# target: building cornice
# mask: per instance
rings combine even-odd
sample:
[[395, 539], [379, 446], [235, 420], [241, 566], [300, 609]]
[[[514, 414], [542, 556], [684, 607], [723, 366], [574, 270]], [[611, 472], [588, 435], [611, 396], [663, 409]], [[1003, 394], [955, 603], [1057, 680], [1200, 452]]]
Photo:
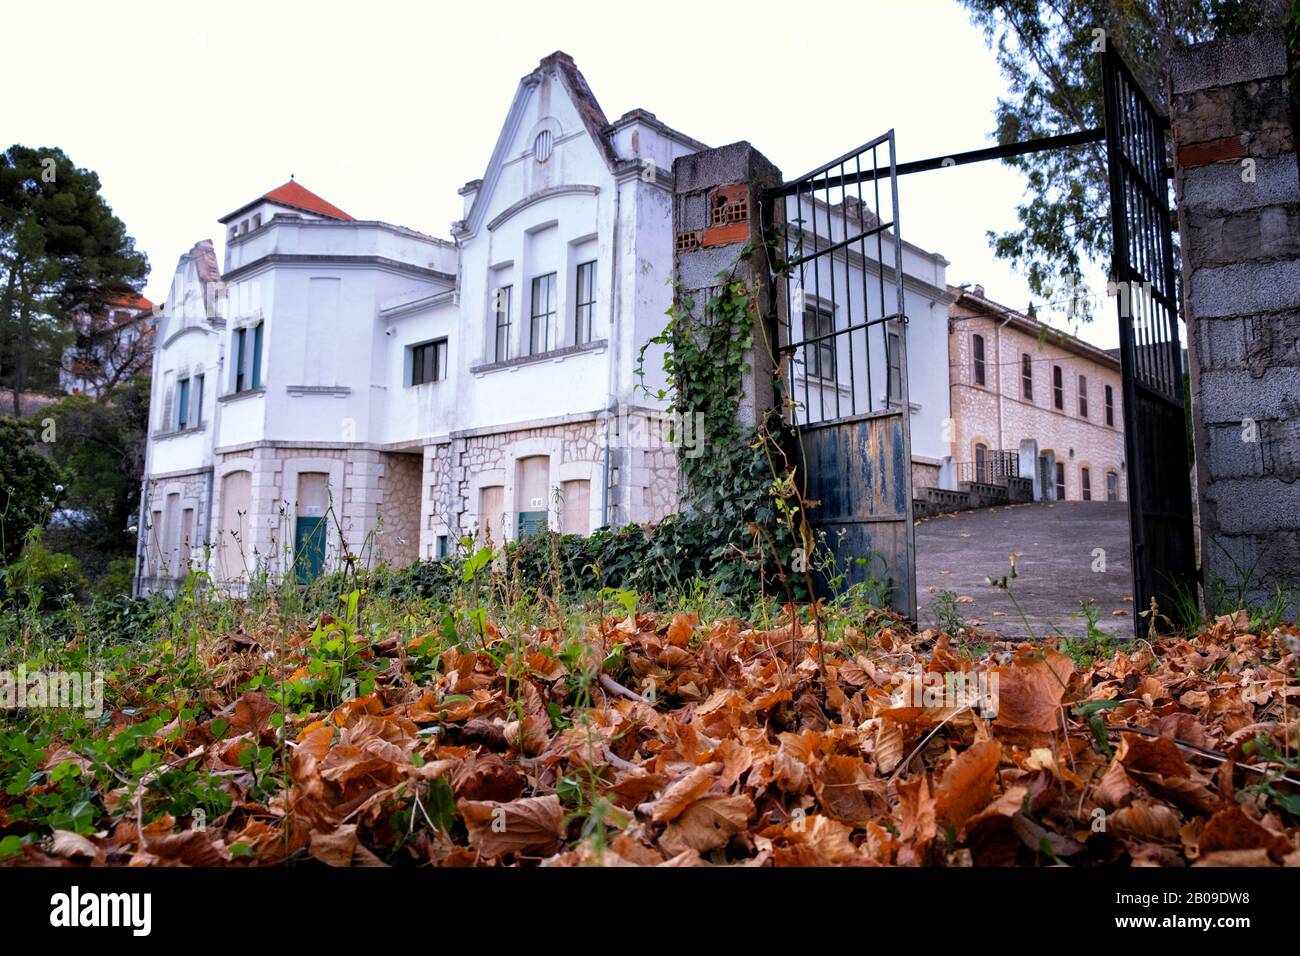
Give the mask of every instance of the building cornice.
[[491, 220], [486, 227], [490, 233], [522, 211], [536, 204], [557, 196], [577, 194], [595, 196], [599, 195], [600, 190], [598, 186], [581, 184], [570, 184], [548, 187], [533, 193], [512, 204]]
[[[218, 333], [212, 328], [197, 324], [184, 326], [167, 336], [161, 344], [160, 348], [165, 349], [180, 338], [192, 332], [200, 332], [206, 335], [214, 335]], [[206, 321], [212, 322], [214, 321], [210, 316]], [[220, 324], [224, 325], [224, 321]]]
[[379, 314], [381, 318], [387, 320], [422, 311], [426, 309], [448, 304], [455, 304], [457, 290], [453, 289], [441, 290], [390, 306], [379, 308]]
[[331, 265], [349, 268], [372, 268], [439, 281], [451, 285], [455, 285], [455, 277], [451, 274], [377, 255], [294, 254], [286, 253], [271, 253], [226, 272], [222, 277], [223, 281], [229, 282], [278, 265], [296, 266]]

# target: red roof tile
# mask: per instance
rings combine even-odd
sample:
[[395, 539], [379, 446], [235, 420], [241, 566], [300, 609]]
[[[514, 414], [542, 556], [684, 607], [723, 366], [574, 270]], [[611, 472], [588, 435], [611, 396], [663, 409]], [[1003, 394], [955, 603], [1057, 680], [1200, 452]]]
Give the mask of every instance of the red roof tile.
[[136, 293], [129, 293], [114, 298], [110, 300], [109, 304], [121, 306], [134, 309], [145, 310], [152, 310], [154, 305], [150, 300]]
[[293, 179], [265, 194], [263, 199], [331, 218], [347, 221], [352, 221], [354, 217], [303, 187]]

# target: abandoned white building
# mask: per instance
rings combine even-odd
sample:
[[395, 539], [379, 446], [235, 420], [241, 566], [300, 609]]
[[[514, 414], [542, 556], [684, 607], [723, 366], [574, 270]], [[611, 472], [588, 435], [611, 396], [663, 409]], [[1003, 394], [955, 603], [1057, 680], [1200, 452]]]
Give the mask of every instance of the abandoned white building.
[[77, 309], [70, 316], [76, 339], [64, 350], [59, 371], [60, 387], [68, 394], [84, 394], [103, 401], [115, 387], [150, 368], [153, 356], [154, 340], [153, 303], [138, 294], [118, 295], [99, 310]]
[[[397, 564], [447, 555], [467, 533], [502, 542], [544, 527], [572, 533], [663, 518], [677, 509], [677, 453], [653, 427], [663, 354], [641, 348], [662, 331], [672, 297], [672, 161], [706, 147], [639, 109], [609, 123], [570, 57], [556, 52], [521, 80], [483, 176], [461, 187], [465, 212], [448, 241], [384, 222], [357, 220], [292, 180], [221, 218], [227, 228], [223, 269], [209, 240], [181, 257], [159, 324], [153, 374], [155, 386], [142, 496], [137, 591], [168, 589], [193, 566], [209, 571], [218, 585], [237, 586], [254, 573], [310, 575], [348, 560]], [[942, 257], [908, 247], [907, 289], [926, 302], [906, 332], [914, 369], [947, 369], [947, 291]], [[916, 458], [935, 468], [948, 450], [941, 424], [948, 416], [946, 380], [913, 373], [914, 423]], [[686, 428], [683, 452], [704, 453], [708, 438]]]

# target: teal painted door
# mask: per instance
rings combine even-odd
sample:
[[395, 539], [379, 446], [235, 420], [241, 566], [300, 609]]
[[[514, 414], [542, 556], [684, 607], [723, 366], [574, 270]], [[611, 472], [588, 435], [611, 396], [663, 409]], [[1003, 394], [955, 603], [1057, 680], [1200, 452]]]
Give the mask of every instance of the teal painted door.
[[294, 560], [298, 581], [305, 584], [319, 576], [324, 566], [326, 528], [323, 517], [309, 517], [299, 516], [296, 520], [295, 531]]
[[518, 532], [518, 538], [521, 540], [533, 534], [546, 531], [548, 526], [548, 512], [544, 510], [538, 511], [525, 511], [519, 513]]

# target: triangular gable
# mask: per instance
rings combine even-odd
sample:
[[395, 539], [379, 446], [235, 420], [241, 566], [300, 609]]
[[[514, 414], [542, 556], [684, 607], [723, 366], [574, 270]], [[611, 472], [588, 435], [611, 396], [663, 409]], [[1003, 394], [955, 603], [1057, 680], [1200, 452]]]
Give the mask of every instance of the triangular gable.
[[553, 70], [590, 138], [610, 171], [614, 171], [617, 157], [605, 132], [609, 122], [581, 72], [568, 54], [558, 51], [543, 59], [535, 70], [521, 78], [473, 203], [465, 222], [465, 232], [472, 235], [481, 228], [502, 168], [511, 151], [511, 145], [518, 137], [531, 97], [543, 81], [544, 74]]

